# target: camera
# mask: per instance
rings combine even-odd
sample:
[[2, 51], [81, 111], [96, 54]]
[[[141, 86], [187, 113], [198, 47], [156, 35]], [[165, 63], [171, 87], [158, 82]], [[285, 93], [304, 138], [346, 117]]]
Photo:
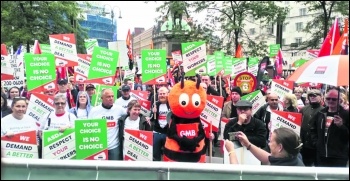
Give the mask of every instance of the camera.
[[237, 138], [238, 132], [230, 132], [228, 133], [229, 135], [229, 140], [232, 141], [238, 141], [238, 136]]

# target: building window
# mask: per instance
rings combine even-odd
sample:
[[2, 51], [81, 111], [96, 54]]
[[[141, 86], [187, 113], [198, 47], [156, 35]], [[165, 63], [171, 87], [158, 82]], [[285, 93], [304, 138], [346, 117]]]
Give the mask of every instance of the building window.
[[295, 43], [299, 44], [298, 45], [298, 46], [302, 44], [302, 38], [300, 37], [296, 38], [295, 39]]
[[267, 33], [270, 34], [274, 34], [274, 24], [270, 24], [272, 25], [268, 25], [267, 28]]
[[282, 45], [286, 45], [286, 42], [284, 38], [282, 40]]
[[249, 29], [249, 31], [250, 35], [254, 35], [255, 33], [255, 28], [253, 28]]
[[298, 22], [297, 24], [296, 22], [296, 31], [302, 31], [303, 29], [303, 23], [302, 22]]
[[306, 16], [306, 8], [302, 8], [300, 9], [299, 10], [299, 16]]
[[288, 25], [283, 25], [282, 27], [282, 31], [285, 32], [286, 30], [286, 26]]

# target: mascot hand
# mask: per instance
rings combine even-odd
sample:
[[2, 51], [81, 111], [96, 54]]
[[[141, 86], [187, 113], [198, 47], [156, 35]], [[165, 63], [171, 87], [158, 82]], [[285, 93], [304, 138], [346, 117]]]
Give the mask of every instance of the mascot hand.
[[193, 152], [194, 151], [197, 149], [195, 148], [199, 146], [198, 142], [194, 141], [196, 140], [190, 139], [189, 139], [185, 136], [184, 135], [181, 139], [180, 144], [179, 142], [180, 148], [180, 150]]

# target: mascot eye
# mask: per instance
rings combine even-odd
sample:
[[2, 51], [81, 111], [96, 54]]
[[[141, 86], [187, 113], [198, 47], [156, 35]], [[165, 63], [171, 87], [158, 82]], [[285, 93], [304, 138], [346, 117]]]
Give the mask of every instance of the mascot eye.
[[200, 96], [197, 94], [193, 94], [192, 96], [192, 100], [193, 106], [198, 107], [200, 104]]
[[189, 98], [188, 94], [184, 93], [182, 93], [179, 97], [179, 101], [180, 105], [184, 107], [185, 106], [187, 106], [189, 102]]

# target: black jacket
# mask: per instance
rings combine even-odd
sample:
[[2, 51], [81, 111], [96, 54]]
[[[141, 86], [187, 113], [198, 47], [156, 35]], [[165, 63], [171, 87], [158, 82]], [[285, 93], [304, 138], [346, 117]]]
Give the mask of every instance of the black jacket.
[[260, 120], [256, 118], [252, 117], [250, 121], [250, 123], [241, 125], [237, 124], [238, 119], [236, 118], [230, 120], [226, 125], [224, 129], [224, 139], [229, 139], [229, 132], [233, 132], [242, 131], [247, 137], [249, 141], [253, 144], [258, 147], [263, 148], [266, 146], [266, 136], [267, 132], [264, 123]]
[[326, 107], [320, 111], [314, 118], [314, 125], [311, 129], [314, 144], [316, 144], [317, 154], [320, 157], [340, 158], [345, 159], [349, 158], [348, 152], [349, 154], [349, 112], [345, 110], [341, 107], [340, 108], [339, 114], [343, 121], [343, 125], [339, 126], [339, 127], [332, 122], [328, 129], [328, 137], [325, 136], [325, 128], [327, 112], [329, 108]]
[[[121, 116], [118, 120], [118, 125], [119, 129], [118, 136], [120, 144], [119, 148], [120, 150], [120, 160], [123, 160], [123, 156], [124, 140], [124, 135], [125, 121], [128, 116], [129, 118], [129, 115], [123, 115], [125, 116]], [[147, 122], [145, 117], [144, 116], [140, 114], [139, 116], [140, 118], [139, 126], [139, 130], [150, 131], [152, 131], [152, 126]]]
[[[156, 104], [157, 113], [156, 111], [156, 116], [154, 119], [154, 113], [152, 112], [150, 116], [151, 116], [151, 121], [153, 125], [154, 125], [153, 130], [159, 133], [166, 134], [169, 126], [167, 125], [163, 128], [161, 128], [158, 119], [159, 121], [159, 109], [161, 102], [157, 101]], [[168, 102], [166, 103], [168, 110], [170, 110], [170, 107]], [[152, 111], [153, 107], [153, 105], [151, 109]]]
[[8, 106], [7, 98], [5, 94], [3, 93], [1, 93], [1, 96], [3, 100], [4, 100], [3, 105], [1, 108], [1, 118], [2, 118], [12, 113], [12, 109]]
[[324, 108], [323, 106], [319, 105], [311, 106], [313, 105], [307, 105], [300, 110], [300, 112], [302, 115], [302, 120], [300, 133], [300, 137], [302, 141], [303, 145], [303, 148], [314, 149], [316, 149], [316, 146], [312, 139], [312, 134], [310, 130], [313, 126], [316, 123], [312, 122], [312, 121], [316, 120], [314, 118], [318, 113], [320, 110]]

